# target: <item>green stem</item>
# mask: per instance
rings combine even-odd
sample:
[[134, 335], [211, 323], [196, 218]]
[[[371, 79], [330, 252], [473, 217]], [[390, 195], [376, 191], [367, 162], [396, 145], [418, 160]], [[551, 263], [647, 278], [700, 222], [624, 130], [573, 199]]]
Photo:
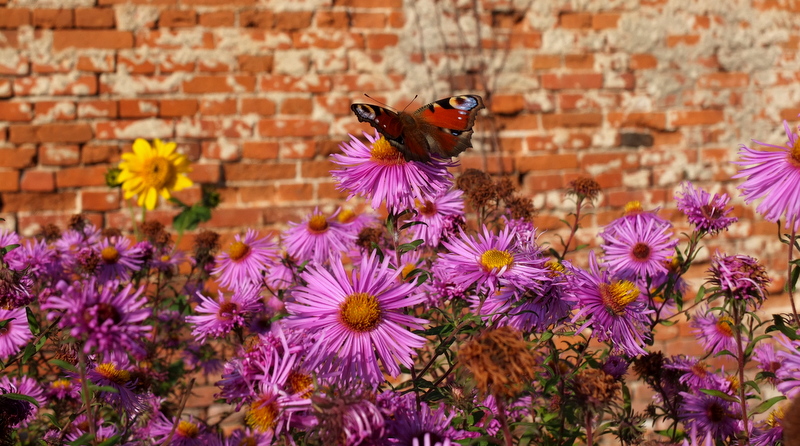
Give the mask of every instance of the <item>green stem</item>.
[[739, 380], [739, 396], [742, 414], [744, 442], [742, 444], [746, 446], [749, 444], [748, 416], [747, 411], [745, 376], [744, 377], [745, 359], [743, 350], [741, 330], [742, 316], [740, 313], [740, 302], [734, 301], [732, 306], [734, 319], [734, 330], [737, 347], [737, 360]]

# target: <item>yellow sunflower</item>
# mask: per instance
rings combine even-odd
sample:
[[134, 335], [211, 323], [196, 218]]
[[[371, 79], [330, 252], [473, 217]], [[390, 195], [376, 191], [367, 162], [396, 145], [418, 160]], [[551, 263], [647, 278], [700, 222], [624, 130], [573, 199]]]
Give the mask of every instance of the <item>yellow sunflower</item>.
[[175, 142], [163, 143], [160, 139], [155, 139], [153, 148], [145, 139], [137, 139], [133, 144], [133, 152], [123, 154], [119, 167], [121, 171], [117, 180], [122, 186], [125, 200], [138, 195], [138, 206], [144, 206], [149, 210], [153, 210], [157, 204], [158, 194], [167, 199], [171, 198], [170, 191], [177, 191], [190, 187], [193, 183], [185, 174], [191, 171], [189, 160], [183, 155], [175, 152], [176, 146]]

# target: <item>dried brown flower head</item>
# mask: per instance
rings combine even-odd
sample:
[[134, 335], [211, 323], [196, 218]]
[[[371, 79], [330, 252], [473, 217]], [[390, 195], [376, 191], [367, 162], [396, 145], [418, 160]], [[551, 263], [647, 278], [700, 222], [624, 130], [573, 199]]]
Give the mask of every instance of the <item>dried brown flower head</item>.
[[78, 360], [77, 349], [73, 346], [66, 344], [61, 344], [58, 349], [56, 353], [54, 358], [68, 363], [73, 365], [77, 365], [79, 361]]
[[511, 218], [514, 219], [529, 221], [533, 217], [535, 210], [531, 198], [515, 196], [506, 200], [506, 205], [509, 211]]
[[483, 394], [491, 394], [497, 397], [506, 397], [510, 398], [518, 395], [533, 378], [537, 364], [535, 357], [522, 337], [521, 333], [513, 328], [507, 326], [499, 328], [487, 330], [473, 338], [462, 347], [458, 354], [459, 361], [470, 371], [475, 379], [477, 389]]
[[116, 228], [107, 228], [102, 231], [102, 235], [105, 237], [110, 238], [118, 238], [122, 236], [122, 233], [120, 229]]
[[467, 169], [456, 181], [456, 187], [463, 191], [467, 200], [474, 209], [478, 209], [484, 207], [490, 202], [497, 199], [497, 192], [494, 183], [488, 174], [478, 169]]
[[356, 241], [356, 245], [369, 252], [373, 250], [375, 245], [379, 246], [384, 246], [386, 243], [385, 235], [382, 228], [364, 227], [359, 233]]
[[165, 231], [165, 226], [161, 223], [157, 221], [146, 221], [141, 225], [141, 229], [146, 239], [156, 246], [167, 246], [171, 241], [171, 235]]
[[596, 199], [601, 190], [600, 185], [593, 179], [589, 177], [581, 177], [571, 181], [568, 185], [568, 194], [576, 195], [580, 199], [588, 198], [590, 200]]
[[76, 214], [72, 215], [68, 224], [68, 228], [80, 232], [82, 232], [85, 227], [86, 227], [92, 224], [88, 219], [85, 214]]
[[516, 188], [514, 184], [510, 178], [506, 177], [500, 179], [495, 182], [495, 189], [497, 197], [502, 200], [507, 201], [512, 198], [512, 195], [516, 192]]
[[621, 386], [620, 382], [611, 375], [600, 369], [584, 369], [575, 376], [572, 383], [574, 393], [580, 404], [592, 411], [596, 412], [603, 407], [607, 406], [609, 403], [620, 395]]
[[643, 380], [648, 383], [656, 382], [660, 377], [663, 370], [664, 358], [663, 352], [659, 351], [657, 352], [652, 352], [638, 357], [634, 360], [632, 368], [639, 376]]
[[61, 230], [56, 224], [48, 223], [43, 226], [40, 233], [44, 240], [49, 243], [53, 242], [61, 237]]

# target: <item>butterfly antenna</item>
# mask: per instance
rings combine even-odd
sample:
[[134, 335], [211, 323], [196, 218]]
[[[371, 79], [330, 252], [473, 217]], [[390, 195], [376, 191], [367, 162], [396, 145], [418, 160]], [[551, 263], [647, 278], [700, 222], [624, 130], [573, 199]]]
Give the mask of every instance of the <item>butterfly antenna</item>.
[[376, 102], [390, 109], [392, 109], [394, 108], [372, 97], [365, 93], [364, 95], [368, 98], [375, 102]]
[[403, 111], [405, 111], [408, 107], [409, 106], [418, 98], [418, 95], [415, 95], [413, 99], [404, 107]]

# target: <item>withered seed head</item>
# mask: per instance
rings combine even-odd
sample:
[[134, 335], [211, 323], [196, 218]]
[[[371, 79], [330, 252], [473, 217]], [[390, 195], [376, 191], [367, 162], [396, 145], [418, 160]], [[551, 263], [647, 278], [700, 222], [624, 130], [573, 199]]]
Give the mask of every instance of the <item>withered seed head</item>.
[[122, 233], [120, 229], [116, 228], [107, 228], [102, 231], [102, 235], [105, 237], [110, 238], [114, 238], [114, 237], [118, 238], [122, 236]]
[[520, 332], [507, 326], [499, 328], [486, 330], [465, 344], [458, 353], [459, 360], [471, 372], [475, 379], [477, 389], [483, 394], [491, 394], [497, 397], [505, 397], [510, 398], [518, 395], [533, 378], [537, 365], [537, 361], [529, 349]]
[[579, 402], [590, 410], [596, 412], [601, 408], [607, 405], [618, 396], [621, 388], [620, 382], [612, 376], [602, 370], [596, 369], [584, 369], [575, 376], [572, 384], [575, 395]]
[[91, 224], [91, 223], [85, 215], [86, 214], [76, 214], [72, 215], [68, 224], [68, 228], [80, 232], [82, 232], [85, 227]]
[[535, 210], [531, 198], [515, 196], [506, 200], [506, 204], [510, 214], [511, 218], [528, 221], [533, 217]]
[[373, 250], [375, 245], [379, 246], [383, 246], [385, 241], [383, 229], [382, 228], [364, 227], [359, 233], [357, 238], [356, 245], [369, 252]]
[[456, 187], [462, 190], [470, 204], [476, 209], [481, 208], [493, 200], [497, 200], [497, 192], [494, 183], [488, 174], [478, 169], [468, 169], [456, 180]]
[[577, 195], [579, 199], [587, 198], [590, 200], [594, 200], [598, 195], [601, 190], [600, 186], [594, 179], [587, 177], [580, 177], [570, 182], [568, 186], [568, 194]]
[[507, 201], [512, 198], [512, 196], [516, 190], [516, 188], [510, 178], [506, 177], [500, 179], [495, 182], [495, 186], [496, 194], [501, 200]]
[[61, 229], [56, 225], [51, 223], [47, 223], [49, 224], [44, 225], [41, 230], [41, 234], [45, 241], [49, 243], [53, 242], [61, 237]]

